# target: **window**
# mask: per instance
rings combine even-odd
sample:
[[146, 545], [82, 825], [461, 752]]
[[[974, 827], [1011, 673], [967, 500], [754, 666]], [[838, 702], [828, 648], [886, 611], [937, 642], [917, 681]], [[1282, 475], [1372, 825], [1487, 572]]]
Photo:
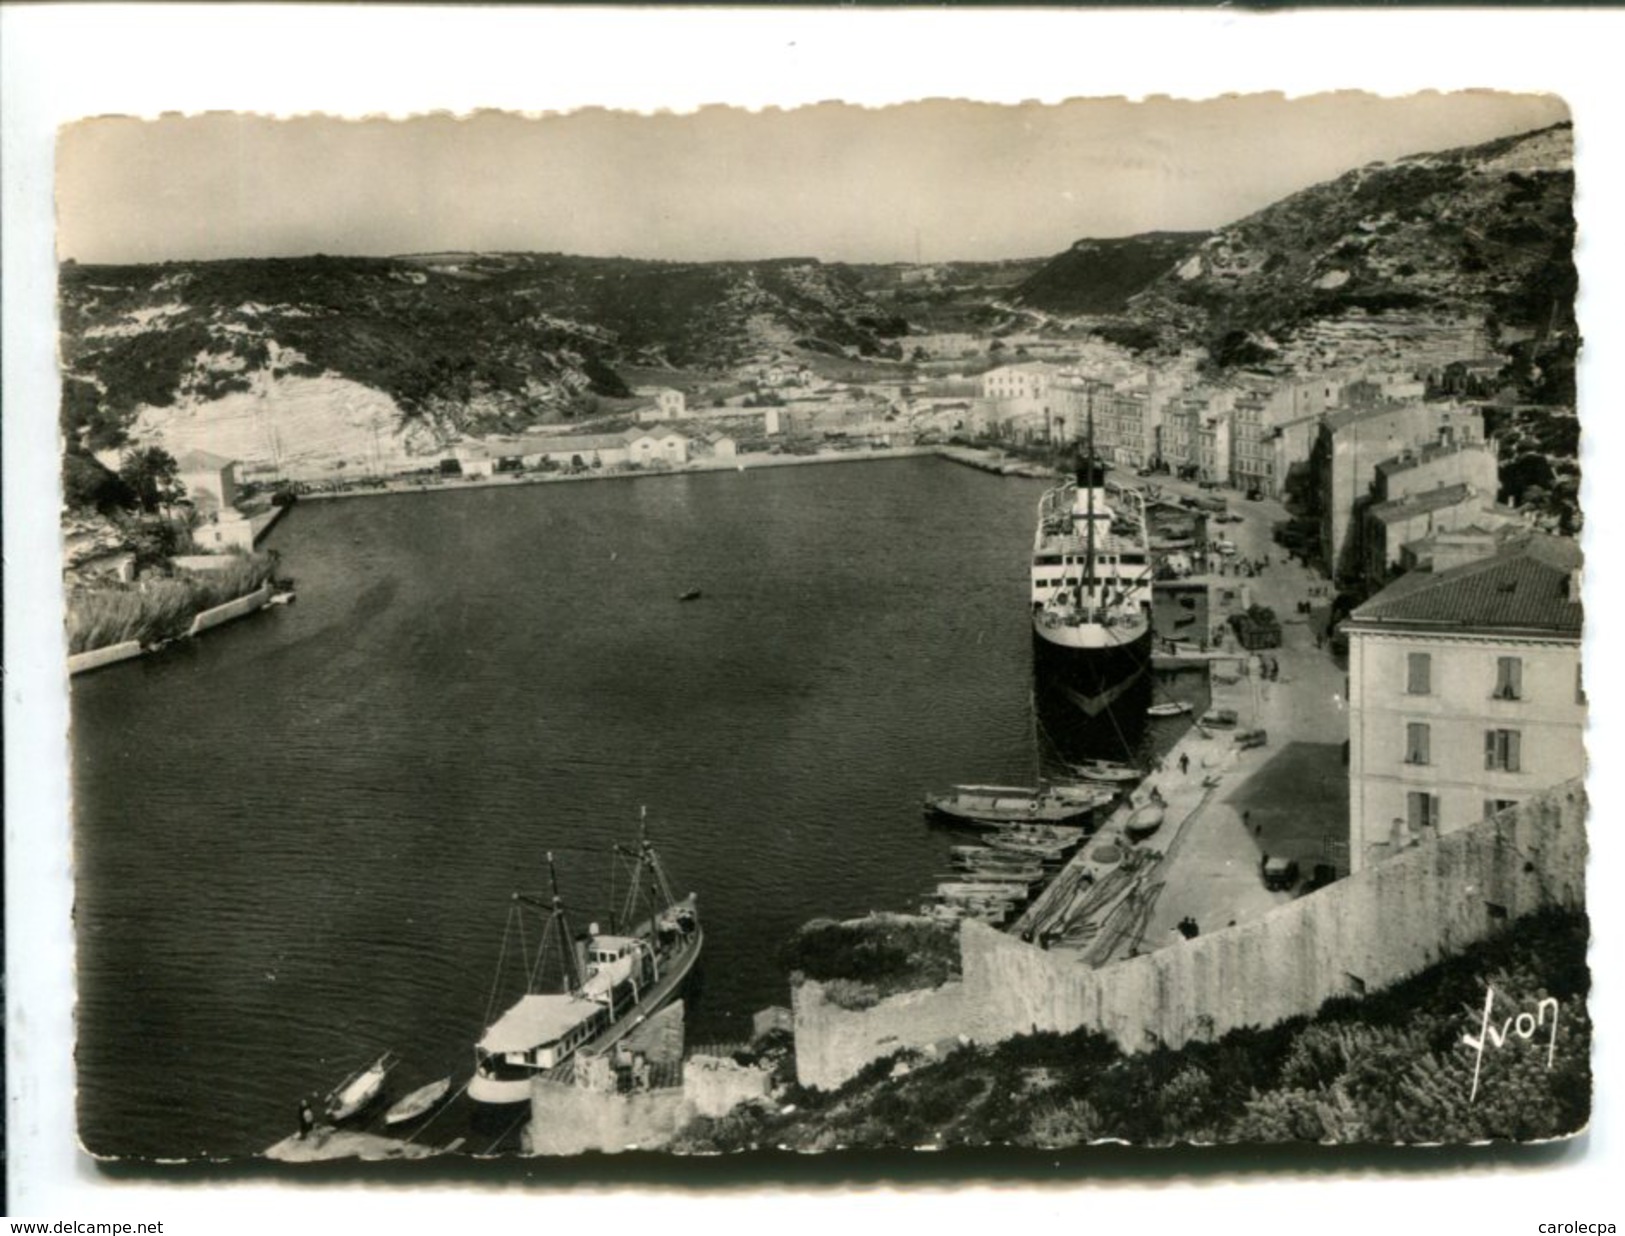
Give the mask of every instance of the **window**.
[[1414, 695], [1426, 695], [1431, 693], [1431, 653], [1408, 653], [1407, 658], [1407, 693]]
[[1513, 772], [1520, 772], [1520, 732], [1516, 730], [1498, 729], [1485, 731], [1485, 769]]
[[1426, 765], [1430, 763], [1430, 726], [1425, 723], [1406, 723], [1406, 746], [1405, 763], [1413, 765]]
[[1484, 799], [1484, 818], [1489, 819], [1503, 811], [1516, 805], [1517, 800], [1505, 799]]
[[1497, 662], [1497, 674], [1494, 698], [1498, 700], [1518, 700], [1522, 698], [1522, 672], [1521, 657], [1498, 657]]
[[1437, 828], [1439, 823], [1439, 802], [1438, 795], [1426, 792], [1413, 791], [1407, 793], [1407, 822], [1412, 833], [1428, 828]]

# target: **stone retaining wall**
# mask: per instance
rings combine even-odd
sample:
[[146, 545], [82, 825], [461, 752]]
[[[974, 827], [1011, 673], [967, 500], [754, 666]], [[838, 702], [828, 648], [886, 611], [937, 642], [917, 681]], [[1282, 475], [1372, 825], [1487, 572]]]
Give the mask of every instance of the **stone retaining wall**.
[[1293, 1016], [1313, 1013], [1328, 997], [1372, 991], [1391, 985], [1546, 906], [1583, 908], [1586, 852], [1584, 786], [1574, 780], [1471, 828], [1436, 838], [1250, 922], [1096, 969], [1083, 966], [1068, 951], [1046, 951], [976, 922], [961, 928], [963, 983], [892, 998], [864, 1011], [834, 1007], [815, 983], [802, 984], [794, 998], [798, 1074], [803, 1083], [827, 1089], [840, 1085], [870, 1061], [906, 1048], [923, 1049], [954, 1033], [989, 1043], [1034, 1030], [1070, 1031], [1087, 1025], [1108, 1034], [1126, 1051], [1217, 1036], [1238, 1027], [1271, 1025]]

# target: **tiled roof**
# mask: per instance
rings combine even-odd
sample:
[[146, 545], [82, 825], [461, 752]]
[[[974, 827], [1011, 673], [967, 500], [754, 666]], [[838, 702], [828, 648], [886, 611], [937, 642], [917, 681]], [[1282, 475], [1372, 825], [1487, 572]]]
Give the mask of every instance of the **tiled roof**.
[[1380, 503], [1369, 508], [1368, 515], [1385, 524], [1400, 522], [1419, 515], [1459, 505], [1474, 498], [1475, 490], [1470, 484], [1459, 483]]
[[1492, 557], [1459, 566], [1439, 574], [1417, 570], [1402, 576], [1354, 611], [1350, 621], [1358, 626], [1413, 625], [1486, 629], [1535, 629], [1578, 635], [1582, 622], [1582, 606], [1572, 584], [1582, 557], [1574, 541], [1537, 533], [1509, 544]]

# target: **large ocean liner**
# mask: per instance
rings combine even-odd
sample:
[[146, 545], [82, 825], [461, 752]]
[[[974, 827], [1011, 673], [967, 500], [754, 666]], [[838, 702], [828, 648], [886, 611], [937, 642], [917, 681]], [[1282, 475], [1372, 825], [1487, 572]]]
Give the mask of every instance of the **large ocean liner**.
[[1040, 688], [1055, 690], [1090, 717], [1099, 714], [1148, 673], [1151, 654], [1151, 616], [1153, 569], [1143, 495], [1131, 488], [1109, 484], [1093, 452], [1092, 420], [1085, 447], [1073, 477], [1045, 493], [1039, 502], [1031, 574], [1035, 677]]
[[[476, 1068], [467, 1093], [478, 1104], [501, 1106], [529, 1101], [533, 1079], [547, 1074], [562, 1078], [577, 1056], [604, 1052], [673, 998], [692, 969], [704, 944], [695, 894], [674, 899], [653, 846], [643, 837], [635, 849], [616, 846], [616, 855], [630, 869], [631, 881], [623, 915], [605, 931], [594, 922], [580, 938], [573, 935], [554, 879], [551, 899], [516, 893], [510, 913], [510, 938], [517, 933], [527, 974], [524, 994], [487, 1029], [475, 1049]], [[543, 913], [546, 926], [531, 952], [521, 926], [526, 908]], [[546, 990], [542, 973], [550, 956], [556, 953], [563, 973], [557, 990]], [[512, 940], [504, 938], [504, 955]]]

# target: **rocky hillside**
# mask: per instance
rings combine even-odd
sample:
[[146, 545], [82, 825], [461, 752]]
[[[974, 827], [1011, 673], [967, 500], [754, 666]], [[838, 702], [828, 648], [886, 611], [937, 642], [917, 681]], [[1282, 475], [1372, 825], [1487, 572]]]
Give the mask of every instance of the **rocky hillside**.
[[1305, 190], [1216, 232], [1184, 259], [1129, 300], [1129, 315], [1166, 342], [1205, 341], [1221, 363], [1259, 363], [1281, 356], [1296, 335], [1330, 318], [1396, 315], [1487, 325], [1489, 339], [1572, 332], [1575, 289], [1572, 150], [1572, 128], [1564, 124], [1475, 146], [1371, 165]]
[[1208, 233], [1153, 232], [1125, 238], [1079, 240], [1024, 281], [1011, 296], [1012, 303], [1052, 313], [1097, 315], [1121, 313], [1127, 308], [1131, 297], [1147, 288], [1153, 281], [1181, 265], [1208, 237]]
[[625, 364], [719, 367], [787, 345], [879, 355], [905, 330], [859, 291], [853, 277], [809, 259], [740, 263], [685, 264], [543, 255], [436, 254], [387, 259], [313, 257], [116, 267], [64, 266], [61, 281], [62, 353], [66, 367], [63, 418], [67, 440], [99, 448], [118, 445], [140, 416], [162, 420], [153, 410], [177, 410], [195, 421], [200, 410], [314, 382], [339, 385], [349, 403], [372, 401], [373, 431], [393, 435], [416, 427], [438, 435], [465, 430], [513, 429], [574, 414], [588, 395], [626, 395], [616, 367]]

